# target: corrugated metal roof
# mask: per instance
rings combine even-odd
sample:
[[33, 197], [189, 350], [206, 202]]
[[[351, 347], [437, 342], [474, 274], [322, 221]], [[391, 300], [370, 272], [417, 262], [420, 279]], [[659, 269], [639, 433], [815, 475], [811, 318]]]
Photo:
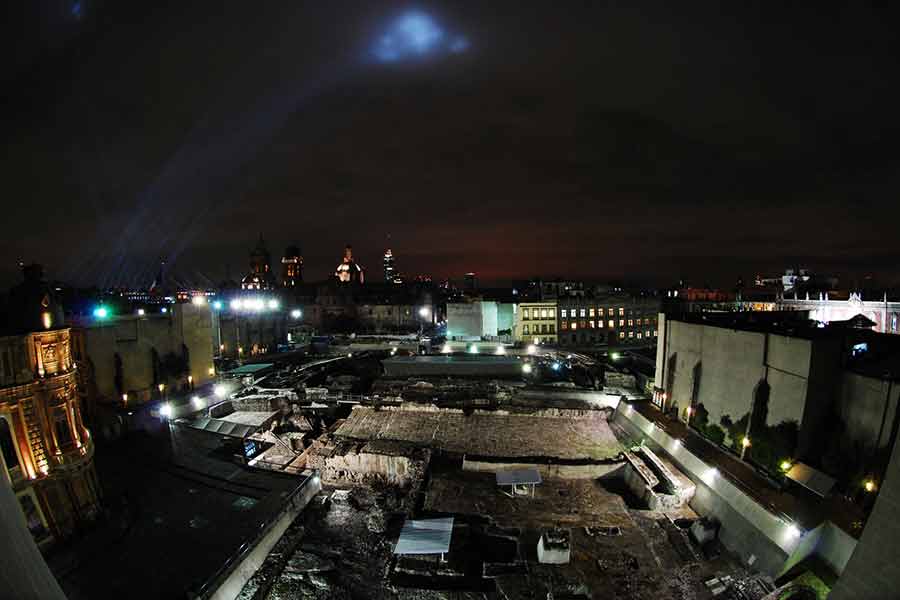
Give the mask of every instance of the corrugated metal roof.
[[394, 554], [437, 554], [447, 552], [449, 549], [454, 521], [453, 517], [419, 520], [407, 520], [404, 524], [399, 538], [394, 550]]
[[540, 484], [542, 481], [541, 475], [537, 469], [529, 468], [527, 469], [516, 469], [496, 472], [496, 481], [498, 486], [507, 486], [523, 484]]
[[189, 424], [194, 428], [231, 437], [245, 438], [254, 433], [259, 428], [257, 427], [206, 417], [202, 417]]
[[260, 363], [258, 364], [247, 364], [223, 373], [223, 375], [238, 375], [253, 374], [259, 371], [272, 367], [274, 363]]
[[792, 466], [786, 474], [788, 478], [792, 480], [820, 496], [824, 497], [828, 495], [835, 483], [835, 479], [803, 463], [798, 462]]

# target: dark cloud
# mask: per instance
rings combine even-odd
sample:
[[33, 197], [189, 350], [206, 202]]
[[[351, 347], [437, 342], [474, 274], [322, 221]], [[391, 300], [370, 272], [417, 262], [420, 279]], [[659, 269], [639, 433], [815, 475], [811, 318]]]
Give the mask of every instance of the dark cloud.
[[330, 274], [345, 243], [352, 242], [363, 264], [376, 268], [389, 234], [401, 271], [453, 277], [474, 269], [484, 278], [505, 279], [540, 274], [666, 282], [684, 276], [720, 283], [795, 264], [844, 272], [873, 271], [890, 280], [900, 275], [888, 257], [895, 253], [900, 127], [892, 5], [859, 3], [831, 9], [740, 7], [711, 3], [675, 8], [670, 3], [462, 3], [419, 7], [468, 43], [467, 51], [409, 63], [374, 66], [359, 59], [383, 26], [408, 8], [399, 3], [224, 3], [214, 11], [199, 2], [134, 6], [88, 3], [82, 18], [30, 14], [57, 37], [24, 43], [3, 70], [8, 137], [0, 173], [5, 184], [0, 259], [7, 268], [19, 259], [45, 261], [51, 273], [85, 282], [135, 281], [151, 276], [160, 257], [220, 279], [227, 264], [236, 277], [257, 234], [264, 231], [275, 255], [289, 242], [301, 244], [311, 277]]

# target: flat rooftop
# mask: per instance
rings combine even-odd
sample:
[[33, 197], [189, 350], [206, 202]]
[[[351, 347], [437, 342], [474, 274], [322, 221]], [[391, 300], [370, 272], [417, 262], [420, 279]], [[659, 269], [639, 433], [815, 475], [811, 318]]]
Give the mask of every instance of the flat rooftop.
[[438, 409], [379, 409], [355, 406], [349, 418], [335, 432], [336, 436], [366, 440], [396, 440], [468, 455], [499, 457], [553, 457], [567, 459], [609, 460], [621, 454], [623, 448], [609, 427], [605, 413], [598, 411], [558, 411], [548, 414], [515, 414], [475, 410], [469, 417], [460, 410]]
[[163, 426], [151, 434], [135, 432], [110, 445], [97, 447], [95, 462], [99, 481], [104, 491], [104, 503], [110, 512], [110, 518], [86, 533], [85, 537], [49, 556], [48, 561], [69, 600], [117, 597], [126, 598], [185, 598], [189, 591], [196, 591], [245, 545], [254, 541], [262, 525], [279, 514], [292, 493], [303, 485], [305, 477], [244, 468], [222, 456], [219, 435], [172, 425], [171, 429]]

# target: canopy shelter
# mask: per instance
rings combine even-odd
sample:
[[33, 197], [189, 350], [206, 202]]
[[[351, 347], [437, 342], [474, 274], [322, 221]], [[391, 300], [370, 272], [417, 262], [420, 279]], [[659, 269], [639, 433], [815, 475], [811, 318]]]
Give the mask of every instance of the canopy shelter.
[[542, 483], [542, 479], [538, 470], [533, 468], [527, 468], [525, 469], [516, 469], [496, 472], [496, 479], [497, 485], [501, 487], [510, 486], [510, 496], [514, 497], [516, 492], [516, 486], [531, 486], [531, 496], [534, 497], [534, 490], [536, 485]]
[[442, 562], [445, 554], [449, 549], [454, 521], [453, 517], [416, 520], [407, 519], [403, 526], [397, 543], [394, 549], [394, 554], [440, 554]]

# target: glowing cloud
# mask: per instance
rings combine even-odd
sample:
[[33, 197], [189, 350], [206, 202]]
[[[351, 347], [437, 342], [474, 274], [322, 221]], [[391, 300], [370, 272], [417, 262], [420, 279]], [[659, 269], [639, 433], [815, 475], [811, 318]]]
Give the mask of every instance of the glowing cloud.
[[468, 42], [464, 37], [447, 32], [435, 19], [426, 13], [416, 11], [405, 13], [391, 21], [387, 28], [378, 36], [371, 50], [372, 54], [377, 61], [387, 63], [419, 59], [443, 54], [464, 52], [468, 47]]

